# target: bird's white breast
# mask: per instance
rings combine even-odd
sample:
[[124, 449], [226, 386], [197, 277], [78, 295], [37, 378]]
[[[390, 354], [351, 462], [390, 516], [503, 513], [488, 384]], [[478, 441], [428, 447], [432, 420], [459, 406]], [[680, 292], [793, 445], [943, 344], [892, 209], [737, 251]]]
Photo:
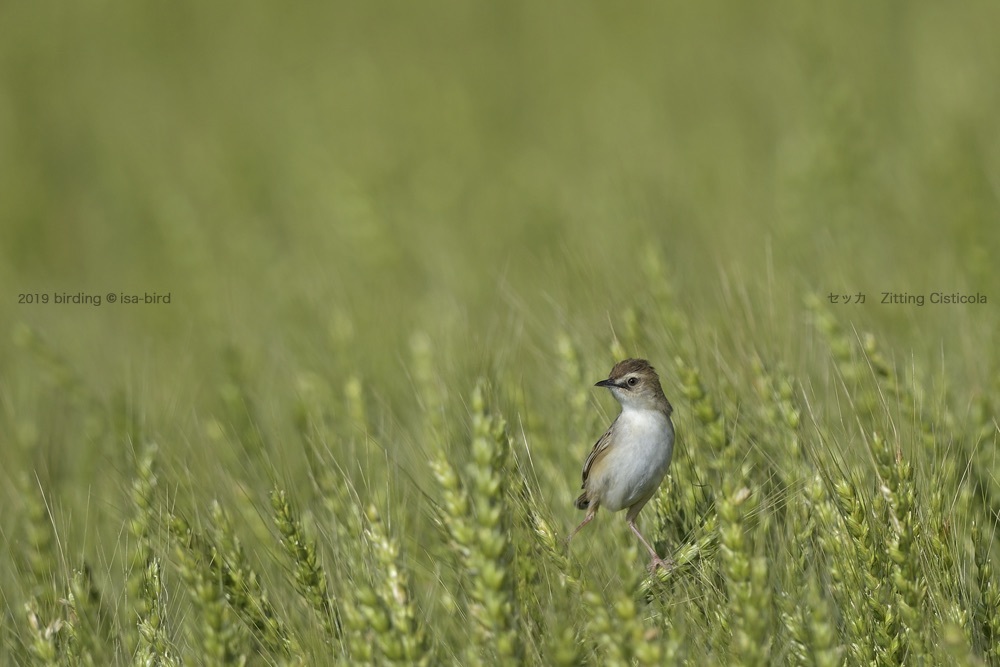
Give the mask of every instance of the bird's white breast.
[[652, 494], [661, 482], [669, 467], [673, 450], [674, 432], [670, 418], [658, 410], [625, 408], [615, 423], [614, 443], [609, 450], [593, 487], [603, 507], [615, 511], [629, 507]]

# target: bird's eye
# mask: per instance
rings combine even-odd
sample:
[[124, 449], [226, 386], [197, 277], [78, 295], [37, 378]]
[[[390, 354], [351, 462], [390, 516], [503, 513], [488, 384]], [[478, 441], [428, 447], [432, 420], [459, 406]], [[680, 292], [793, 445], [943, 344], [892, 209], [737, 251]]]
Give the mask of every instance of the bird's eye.
[[633, 387], [637, 385], [638, 383], [638, 378], [633, 376], [633, 377], [628, 378], [627, 383], [628, 386]]

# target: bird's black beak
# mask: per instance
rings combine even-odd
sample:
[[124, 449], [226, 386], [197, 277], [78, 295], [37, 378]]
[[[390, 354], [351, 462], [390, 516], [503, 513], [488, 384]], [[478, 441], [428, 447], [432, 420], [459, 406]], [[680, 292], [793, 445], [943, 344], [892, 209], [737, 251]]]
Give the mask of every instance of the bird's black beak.
[[608, 388], [617, 386], [613, 381], [609, 379], [605, 379], [598, 382], [593, 386], [600, 387], [608, 387]]

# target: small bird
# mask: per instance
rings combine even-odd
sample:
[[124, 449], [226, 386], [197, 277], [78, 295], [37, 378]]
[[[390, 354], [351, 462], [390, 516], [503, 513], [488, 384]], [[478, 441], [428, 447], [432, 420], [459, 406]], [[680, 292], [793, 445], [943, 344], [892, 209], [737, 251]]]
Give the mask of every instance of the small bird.
[[672, 407], [662, 390], [658, 376], [653, 367], [645, 359], [625, 359], [613, 367], [607, 379], [597, 382], [595, 386], [608, 388], [621, 405], [622, 410], [606, 432], [597, 442], [585, 462], [582, 470], [583, 492], [575, 502], [576, 509], [587, 509], [586, 517], [568, 538], [567, 542], [592, 520], [601, 505], [614, 512], [627, 508], [626, 522], [651, 555], [650, 569], [672, 567], [672, 562], [662, 559], [637, 527], [635, 521], [641, 510], [657, 490], [670, 465], [674, 439], [674, 430], [671, 420]]

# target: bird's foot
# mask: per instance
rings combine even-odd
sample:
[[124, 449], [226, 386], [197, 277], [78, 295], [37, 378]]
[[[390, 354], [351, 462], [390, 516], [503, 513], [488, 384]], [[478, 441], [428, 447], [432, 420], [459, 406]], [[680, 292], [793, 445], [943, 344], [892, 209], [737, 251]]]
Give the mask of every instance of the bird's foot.
[[663, 559], [657, 556], [652, 559], [648, 567], [650, 574], [655, 574], [658, 567], [659, 568], [663, 568], [664, 572], [668, 573], [676, 566], [673, 560], [669, 558]]

